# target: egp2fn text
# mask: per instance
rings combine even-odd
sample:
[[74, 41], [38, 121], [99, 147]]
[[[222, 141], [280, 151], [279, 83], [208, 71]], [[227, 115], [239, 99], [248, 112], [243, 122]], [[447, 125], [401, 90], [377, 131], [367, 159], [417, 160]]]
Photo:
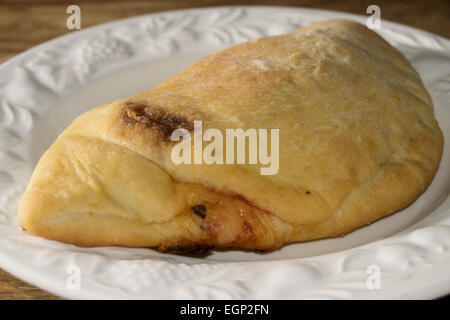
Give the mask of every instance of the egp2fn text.
[[224, 307], [224, 314], [243, 315], [265, 315], [269, 314], [269, 306], [267, 305], [262, 305], [258, 304], [252, 305], [250, 304], [246, 305], [244, 304], [240, 305], [238, 304], [234, 305], [230, 305], [226, 304]]

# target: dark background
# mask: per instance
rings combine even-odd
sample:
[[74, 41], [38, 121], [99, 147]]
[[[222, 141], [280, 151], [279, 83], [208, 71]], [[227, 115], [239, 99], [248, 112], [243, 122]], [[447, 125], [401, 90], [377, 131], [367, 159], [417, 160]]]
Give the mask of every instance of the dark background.
[[[66, 11], [67, 6], [75, 4], [81, 7], [81, 27], [84, 28], [101, 23], [142, 14], [163, 11], [199, 7], [233, 5], [270, 5], [307, 7], [366, 15], [366, 9], [369, 5], [376, 4], [381, 8], [381, 18], [401, 23], [428, 31], [450, 39], [450, 0], [406, 1], [396, 0], [387, 1], [379, 0], [305, 0], [301, 1], [285, 0], [244, 1], [178, 0], [141, 1], [105, 0], [88, 1], [30, 0], [5, 1], [0, 0], [0, 63], [17, 54], [49, 39], [71, 32], [66, 27], [67, 16]], [[27, 284], [9, 275], [0, 269], [0, 299], [56, 299], [58, 298], [33, 286]]]

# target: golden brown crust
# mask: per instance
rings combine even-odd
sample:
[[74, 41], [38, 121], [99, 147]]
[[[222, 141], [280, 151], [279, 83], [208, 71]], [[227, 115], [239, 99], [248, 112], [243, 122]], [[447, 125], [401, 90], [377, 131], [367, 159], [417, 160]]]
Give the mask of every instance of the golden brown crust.
[[[206, 57], [152, 90], [96, 108], [82, 115], [67, 128], [42, 158], [34, 173], [20, 206], [19, 215], [22, 225], [30, 232], [44, 237], [85, 246], [110, 245], [158, 247], [162, 250], [193, 250], [206, 247], [236, 247], [268, 250], [287, 243], [342, 235], [403, 208], [412, 202], [430, 183], [439, 165], [443, 146], [443, 137], [433, 113], [432, 102], [419, 77], [405, 57], [375, 33], [356, 23], [343, 20], [331, 20], [304, 27], [290, 34], [250, 41]], [[204, 128], [244, 128], [280, 128], [280, 170], [275, 176], [261, 176], [258, 165], [174, 165], [169, 157], [173, 143], [169, 138], [173, 129], [182, 128], [193, 131], [193, 120], [201, 120]], [[196, 206], [204, 206], [207, 212], [204, 219], [191, 209]]]

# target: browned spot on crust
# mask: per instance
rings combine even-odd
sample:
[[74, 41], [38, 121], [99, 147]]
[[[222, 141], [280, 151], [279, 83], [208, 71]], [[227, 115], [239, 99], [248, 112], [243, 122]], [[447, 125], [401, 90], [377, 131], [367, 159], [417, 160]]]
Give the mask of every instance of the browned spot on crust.
[[192, 207], [191, 208], [191, 209], [195, 214], [203, 219], [206, 218], [207, 210], [205, 206], [200, 204], [201, 205], [196, 205]]
[[204, 254], [210, 251], [213, 248], [210, 246], [201, 244], [193, 242], [187, 240], [183, 240], [178, 242], [159, 246], [158, 251], [166, 253], [179, 253], [200, 254]]
[[144, 104], [131, 102], [127, 102], [124, 107], [121, 116], [124, 122], [128, 125], [138, 126], [147, 130], [154, 130], [159, 133], [160, 137], [165, 141], [169, 142], [172, 132], [177, 129], [183, 128], [191, 132], [193, 131], [194, 127], [192, 122], [185, 118], [179, 115], [170, 113], [162, 108]]

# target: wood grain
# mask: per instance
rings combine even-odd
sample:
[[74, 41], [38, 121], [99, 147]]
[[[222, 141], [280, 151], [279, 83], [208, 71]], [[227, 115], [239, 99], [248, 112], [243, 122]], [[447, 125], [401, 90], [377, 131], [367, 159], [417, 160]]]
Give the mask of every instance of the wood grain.
[[[372, 4], [377, 4], [381, 9], [381, 18], [405, 24], [432, 32], [450, 39], [450, 1], [446, 0], [412, 1], [394, 0], [390, 1], [376, 0], [352, 0], [348, 1], [332, 0], [306, 0], [302, 1], [284, 0], [243, 1], [181, 0], [139, 1], [104, 0], [86, 1], [32, 0], [0, 1], [0, 63], [17, 54], [49, 39], [72, 32], [68, 30], [65, 25], [67, 16], [66, 11], [67, 6], [74, 4], [80, 5], [81, 10], [82, 28], [118, 19], [155, 12], [198, 7], [232, 5], [265, 5], [296, 6], [348, 12], [364, 15], [367, 7]], [[0, 270], [0, 299], [58, 299], [55, 296], [23, 282]]]

